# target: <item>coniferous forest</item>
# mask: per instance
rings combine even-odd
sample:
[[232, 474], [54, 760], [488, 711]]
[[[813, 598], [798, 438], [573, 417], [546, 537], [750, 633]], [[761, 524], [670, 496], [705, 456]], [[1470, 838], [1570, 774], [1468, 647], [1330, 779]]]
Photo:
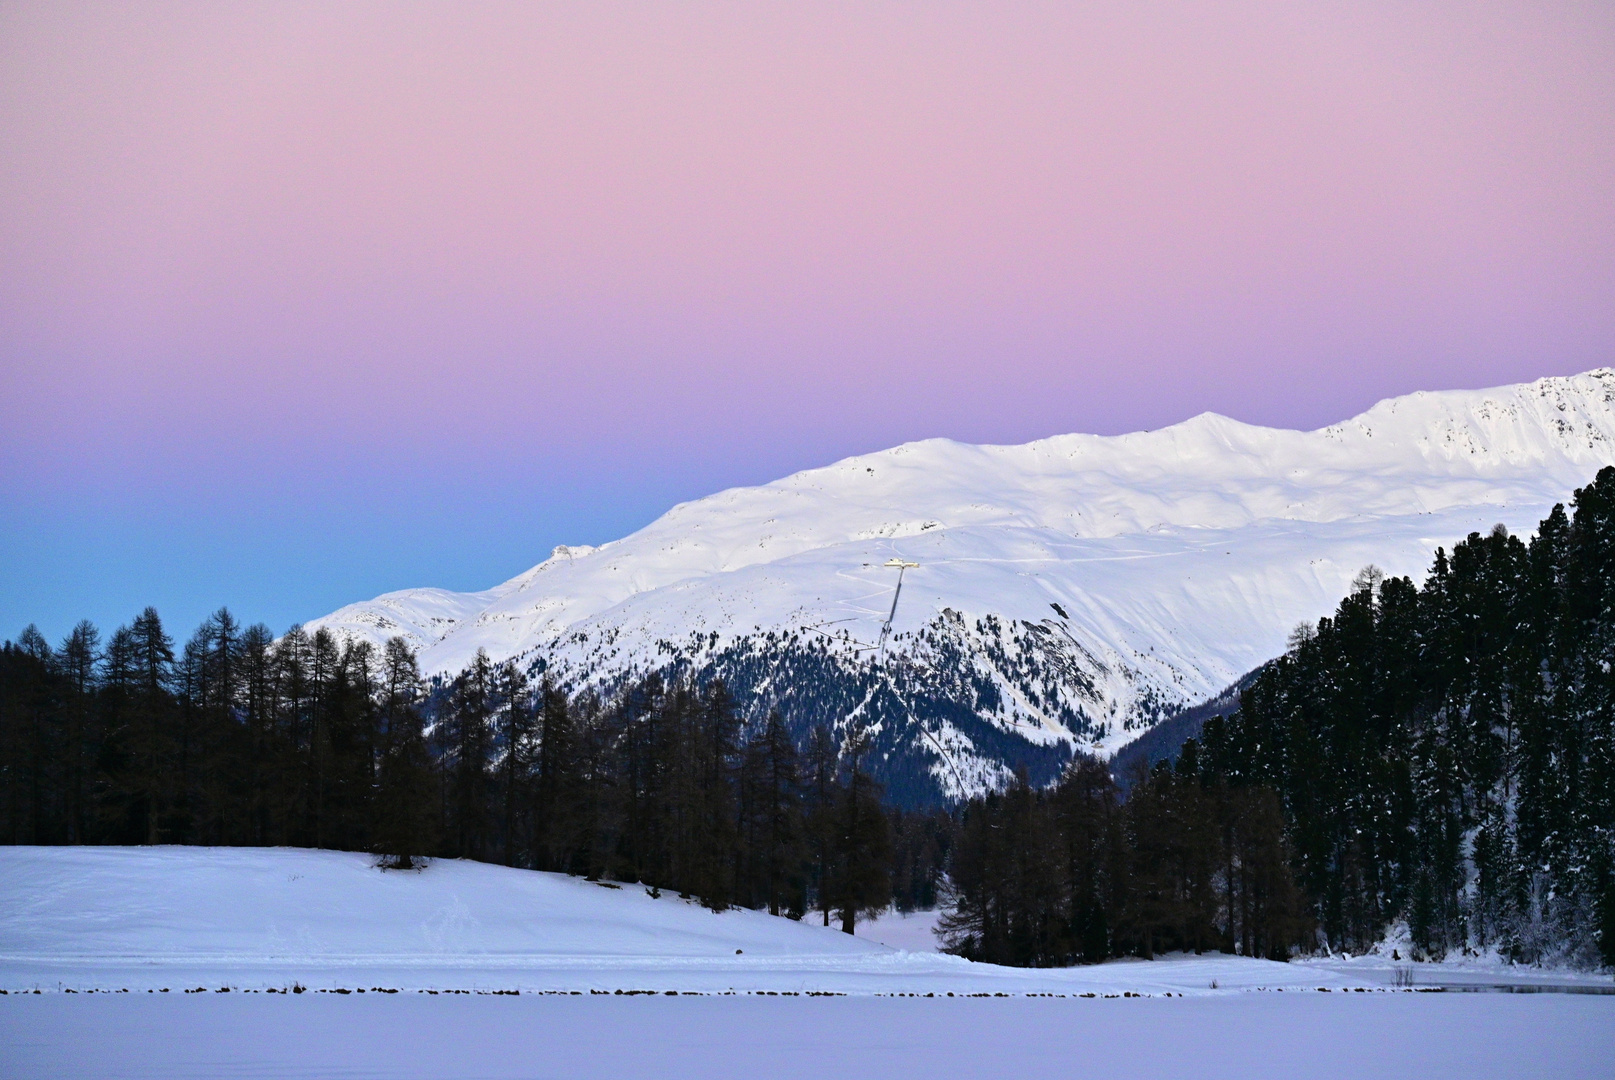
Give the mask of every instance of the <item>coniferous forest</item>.
[[1473, 534], [1449, 555], [1439, 550], [1424, 585], [1367, 572], [1331, 618], [1298, 632], [1287, 655], [1269, 664], [1244, 693], [1237, 714], [1205, 723], [1200, 746], [1186, 744], [1178, 769], [1210, 786], [1253, 787], [1276, 791], [1283, 808], [1296, 878], [1324, 937], [1338, 948], [1361, 949], [1379, 937], [1391, 921], [1405, 922], [1415, 948], [1429, 955], [1490, 946], [1523, 961], [1615, 964], [1615, 486], [1615, 468], [1606, 468], [1564, 508], [1556, 506], [1527, 543], [1497, 527], [1488, 535]]
[[721, 681], [695, 686], [651, 676], [608, 698], [565, 690], [482, 656], [452, 680], [424, 681], [406, 644], [340, 643], [328, 633], [243, 626], [221, 609], [180, 647], [151, 608], [107, 637], [85, 622], [54, 647], [32, 628], [0, 649], [0, 843], [288, 845], [374, 851], [386, 866], [409, 867], [419, 856], [460, 857], [625, 882], [796, 918], [813, 914], [846, 930], [880, 909], [944, 907], [939, 930], [952, 952], [997, 963], [1048, 966], [1178, 950], [1225, 950], [1280, 959], [1314, 949], [1362, 951], [1397, 930], [1421, 957], [1489, 947], [1526, 962], [1615, 963], [1615, 469], [1606, 468], [1525, 542], [1498, 529], [1438, 553], [1424, 584], [1365, 571], [1333, 616], [1296, 631], [1289, 651], [1253, 675], [1230, 715], [1211, 717], [1175, 758], [1118, 784], [1105, 765], [1079, 755], [1052, 785], [1036, 789], [1025, 778], [960, 806], [919, 812], [887, 806], [868, 766], [870, 740], [854, 721], [795, 740], [777, 712], [748, 727]]
[[149, 608], [103, 644], [93, 626], [81, 623], [57, 650], [32, 630], [0, 650], [0, 832], [6, 843], [284, 845], [374, 851], [389, 865], [407, 869], [420, 856], [457, 857], [626, 881], [697, 897], [717, 909], [737, 904], [800, 917], [813, 909], [850, 931], [859, 916], [888, 906], [933, 903], [948, 831], [932, 816], [886, 810], [864, 764], [864, 740], [816, 731], [798, 748], [776, 714], [745, 736], [723, 684], [665, 686], [653, 675], [608, 705], [589, 695], [570, 698], [546, 682], [531, 686], [519, 667], [478, 658], [466, 672], [436, 688], [422, 681], [411, 651], [397, 638], [381, 650], [295, 629], [276, 640], [264, 626], [240, 627], [226, 610], [211, 616], [180, 649]]

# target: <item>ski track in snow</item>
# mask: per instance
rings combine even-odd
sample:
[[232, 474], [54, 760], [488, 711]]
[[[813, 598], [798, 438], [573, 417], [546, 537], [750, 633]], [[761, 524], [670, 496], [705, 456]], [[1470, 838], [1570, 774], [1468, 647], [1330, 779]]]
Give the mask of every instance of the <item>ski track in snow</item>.
[[[914, 635], [956, 611], [960, 628], [992, 615], [1011, 628], [1010, 650], [1040, 649], [1020, 627], [1041, 626], [1056, 633], [1042, 669], [1064, 669], [1059, 696], [1088, 722], [1074, 731], [1045, 700], [1029, 700], [1003, 671], [990, 671], [1006, 703], [994, 722], [1023, 737], [1109, 753], [1137, 735], [1161, 709], [1206, 699], [1281, 650], [1294, 624], [1329, 613], [1365, 563], [1422, 579], [1435, 549], [1500, 523], [1522, 533], [1615, 458], [1615, 370], [1487, 390], [1421, 393], [1382, 402], [1356, 418], [1313, 432], [1266, 429], [1208, 413], [1165, 429], [1112, 437], [1068, 434], [1020, 446], [974, 446], [935, 438], [849, 459], [759, 487], [730, 490], [677, 506], [636, 534], [598, 547], [562, 547], [528, 572], [479, 594], [409, 589], [344, 608], [307, 625], [378, 643], [399, 634], [418, 647], [426, 673], [457, 673], [483, 648], [494, 660], [543, 658], [564, 681], [600, 684], [663, 664], [670, 645], [696, 658], [773, 631], [821, 641], [849, 656], [878, 638], [896, 580], [884, 562], [893, 556], [921, 563], [907, 575], [888, 653], [903, 657], [916, 648]], [[980, 660], [992, 643], [961, 629], [959, 639]], [[985, 778], [999, 765], [966, 765]]]

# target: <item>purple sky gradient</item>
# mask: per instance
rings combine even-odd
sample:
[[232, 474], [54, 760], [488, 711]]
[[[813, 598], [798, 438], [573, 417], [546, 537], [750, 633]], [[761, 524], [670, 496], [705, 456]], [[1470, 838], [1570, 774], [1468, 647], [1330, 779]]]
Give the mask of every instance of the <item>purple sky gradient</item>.
[[221, 602], [277, 628], [386, 589], [422, 584], [483, 588], [536, 562], [557, 542], [601, 542], [645, 523], [673, 502], [922, 436], [1011, 443], [1065, 431], [1114, 432], [1165, 425], [1210, 408], [1251, 422], [1313, 428], [1405, 391], [1514, 382], [1615, 361], [1615, 6], [1458, 4], [308, 5], [76, 5], [0, 5], [0, 638], [33, 620], [55, 638], [82, 615], [111, 626], [153, 602], [183, 631]]

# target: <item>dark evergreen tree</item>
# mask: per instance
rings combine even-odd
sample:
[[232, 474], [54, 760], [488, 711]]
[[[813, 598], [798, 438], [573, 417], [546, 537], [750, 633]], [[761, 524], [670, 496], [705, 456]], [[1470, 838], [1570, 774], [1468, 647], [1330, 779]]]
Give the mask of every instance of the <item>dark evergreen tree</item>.
[[95, 785], [96, 759], [100, 745], [97, 701], [100, 634], [92, 622], [80, 621], [62, 645], [54, 663], [64, 682], [62, 747], [65, 843], [85, 844], [91, 834], [91, 799]]
[[1123, 823], [1116, 786], [1108, 770], [1096, 760], [1085, 755], [1074, 758], [1052, 794], [1055, 830], [1061, 841], [1069, 904], [1067, 936], [1074, 958], [1094, 963], [1112, 954], [1112, 934], [1126, 884]]
[[564, 693], [547, 679], [541, 686], [538, 721], [538, 762], [533, 807], [535, 864], [541, 868], [564, 871], [574, 870], [587, 847], [579, 842], [576, 812], [579, 806], [579, 744], [569, 701]]
[[879, 786], [865, 769], [864, 758], [869, 748], [868, 734], [855, 722], [849, 725], [841, 752], [848, 781], [830, 811], [832, 817], [829, 856], [823, 887], [827, 896], [821, 902], [827, 911], [833, 911], [844, 933], [854, 934], [857, 919], [877, 915], [891, 902], [890, 868], [891, 850], [889, 823], [881, 807]]
[[833, 737], [827, 728], [819, 726], [810, 730], [805, 754], [806, 770], [804, 798], [804, 826], [809, 858], [808, 874], [811, 891], [825, 927], [830, 926], [830, 915], [834, 904], [830, 882], [836, 827], [836, 809], [840, 793], [837, 781], [838, 753]]
[[743, 902], [763, 908], [778, 916], [785, 909], [799, 918], [805, 911], [806, 902], [800, 806], [798, 754], [778, 709], [770, 711], [760, 732], [747, 744], [741, 790], [742, 841], [745, 863]]
[[176, 707], [172, 694], [174, 653], [172, 640], [166, 633], [156, 610], [148, 606], [134, 621], [128, 633], [134, 671], [130, 729], [133, 763], [130, 774], [135, 812], [143, 827], [144, 843], [153, 844], [173, 839], [176, 788], [174, 762], [177, 756], [174, 735]]
[[521, 810], [527, 785], [530, 762], [533, 721], [531, 696], [526, 676], [516, 663], [509, 661], [499, 666], [497, 677], [498, 714], [499, 796], [501, 807], [499, 832], [504, 864], [512, 866], [517, 865]]
[[445, 778], [446, 814], [444, 834], [453, 856], [478, 859], [487, 853], [492, 806], [488, 797], [492, 788], [489, 775], [492, 742], [490, 724], [495, 705], [495, 669], [484, 651], [479, 650], [470, 667], [455, 680], [445, 715], [440, 718], [442, 772]]
[[434, 779], [420, 714], [421, 682], [415, 656], [402, 639], [390, 638], [384, 650], [379, 686], [380, 753], [373, 833], [376, 853], [382, 856], [384, 865], [399, 869], [413, 869], [417, 858], [435, 850]]

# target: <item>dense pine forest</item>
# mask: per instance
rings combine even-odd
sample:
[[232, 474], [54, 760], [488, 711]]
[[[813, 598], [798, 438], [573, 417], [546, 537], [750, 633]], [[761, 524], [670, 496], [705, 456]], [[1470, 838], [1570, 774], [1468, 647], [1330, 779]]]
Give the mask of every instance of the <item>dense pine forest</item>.
[[56, 650], [32, 629], [0, 650], [0, 834], [7, 843], [287, 845], [375, 851], [390, 866], [406, 868], [419, 856], [461, 857], [645, 884], [697, 897], [717, 909], [740, 904], [799, 917], [815, 909], [850, 931], [859, 916], [887, 907], [932, 904], [948, 833], [946, 818], [887, 811], [863, 764], [867, 741], [854, 729], [838, 740], [817, 729], [802, 748], [790, 741], [777, 714], [746, 735], [723, 684], [665, 686], [652, 676], [608, 705], [589, 695], [571, 699], [547, 682], [532, 687], [518, 666], [478, 660], [457, 678], [433, 687], [422, 681], [412, 652], [395, 638], [382, 651], [295, 628], [278, 639], [262, 626], [240, 627], [226, 610], [214, 615], [179, 649], [149, 608], [103, 645], [95, 628], [81, 623]]
[[874, 740], [854, 722], [812, 728], [799, 743], [776, 711], [747, 726], [723, 682], [665, 682], [654, 674], [607, 699], [558, 687], [481, 656], [454, 679], [425, 682], [402, 640], [378, 649], [295, 628], [280, 637], [219, 611], [178, 647], [152, 608], [106, 638], [85, 622], [54, 647], [32, 628], [0, 648], [0, 843], [290, 845], [374, 851], [385, 866], [410, 867], [419, 856], [471, 858], [673, 890], [719, 908], [738, 905], [852, 928], [880, 909], [945, 907], [940, 926], [946, 947], [966, 957], [1016, 965], [1061, 965], [1121, 955], [1216, 949], [1283, 959], [1301, 949], [1362, 950], [1396, 932], [1420, 958], [1491, 947], [1522, 961], [1594, 965], [1615, 959], [1615, 469], [1606, 469], [1525, 543], [1499, 528], [1438, 553], [1424, 586], [1367, 570], [1333, 616], [1297, 630], [1289, 651], [1242, 682], [1236, 710], [1206, 719], [1199, 738], [1119, 784], [1105, 765], [1077, 756], [1050, 785], [1018, 782], [956, 808], [906, 812], [885, 804], [868, 766]]
[[1236, 714], [1206, 722], [1200, 745], [1187, 744], [1178, 769], [1213, 786], [1266, 788], [1279, 794], [1297, 878], [1324, 939], [1338, 948], [1361, 949], [1382, 936], [1388, 923], [1405, 922], [1415, 950], [1430, 956], [1488, 947], [1529, 962], [1615, 963], [1615, 481], [1615, 468], [1606, 468], [1573, 499], [1571, 513], [1557, 506], [1527, 543], [1499, 528], [1467, 538], [1449, 555], [1439, 551], [1424, 585], [1366, 572], [1332, 618], [1298, 630], [1289, 653], [1267, 666], [1243, 694]]

